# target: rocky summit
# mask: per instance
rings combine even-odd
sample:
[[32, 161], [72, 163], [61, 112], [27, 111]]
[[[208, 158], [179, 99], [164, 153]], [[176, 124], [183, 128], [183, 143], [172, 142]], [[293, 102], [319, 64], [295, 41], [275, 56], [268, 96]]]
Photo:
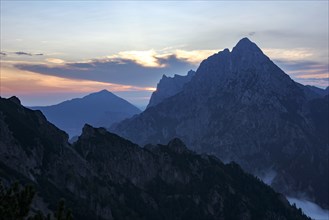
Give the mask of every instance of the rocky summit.
[[168, 77], [164, 75], [158, 84], [155, 92], [153, 92], [148, 105], [147, 108], [154, 106], [161, 102], [165, 99], [174, 95], [180, 92], [183, 88], [191, 79], [194, 75], [196, 71], [190, 70], [187, 74], [186, 76], [183, 76], [175, 74], [173, 77]]
[[124, 121], [113, 127], [112, 131], [141, 145], [149, 143], [166, 143], [174, 137], [178, 137], [185, 142], [190, 149], [200, 152], [214, 155], [226, 162], [234, 161], [241, 165], [244, 169], [264, 179], [282, 193], [298, 197], [300, 194], [328, 209], [328, 148], [328, 95], [322, 95], [307, 87], [295, 82], [267, 57], [257, 45], [245, 37], [230, 51], [226, 49], [202, 61], [195, 74], [180, 92], [147, 109], [136, 117]]
[[67, 134], [57, 128], [46, 120], [40, 111], [34, 111], [21, 106], [17, 98], [4, 99], [0, 97], [0, 177], [1, 181], [8, 184], [13, 181], [18, 180], [21, 184], [28, 183], [33, 185], [37, 191], [37, 196], [33, 202], [33, 208], [30, 212], [50, 212], [54, 211], [56, 202], [61, 198], [66, 199], [66, 206], [72, 208], [74, 219], [132, 219], [167, 220], [235, 219], [308, 219], [301, 211], [290, 205], [283, 195], [278, 193], [255, 177], [246, 173], [235, 163], [224, 164], [214, 156], [196, 154], [188, 149], [182, 141], [176, 138], [164, 145], [148, 145], [143, 148], [102, 128], [94, 128], [88, 124], [84, 126], [82, 134], [74, 144], [69, 144]]

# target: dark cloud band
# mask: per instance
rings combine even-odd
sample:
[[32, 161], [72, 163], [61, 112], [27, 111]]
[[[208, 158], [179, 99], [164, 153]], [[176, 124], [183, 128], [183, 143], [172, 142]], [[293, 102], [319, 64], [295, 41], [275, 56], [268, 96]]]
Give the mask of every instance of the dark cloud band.
[[124, 59], [114, 59], [96, 60], [86, 63], [77, 62], [75, 63], [68, 63], [64, 65], [53, 67], [45, 65], [18, 64], [14, 66], [22, 70], [26, 70], [42, 74], [74, 79], [82, 79], [98, 81], [121, 84], [139, 86], [155, 86], [163, 74], [170, 75], [187, 73], [188, 70], [197, 68], [196, 66], [183, 59], [179, 59], [174, 55], [163, 58], [157, 58], [159, 63], [161, 64], [161, 67], [150, 67], [144, 66], [132, 60]]

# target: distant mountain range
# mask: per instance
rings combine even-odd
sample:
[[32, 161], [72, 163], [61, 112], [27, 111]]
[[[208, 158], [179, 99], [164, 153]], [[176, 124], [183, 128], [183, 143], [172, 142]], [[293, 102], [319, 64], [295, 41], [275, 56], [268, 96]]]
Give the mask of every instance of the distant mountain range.
[[114, 123], [130, 117], [141, 112], [139, 109], [130, 103], [123, 99], [106, 90], [102, 90], [102, 91], [90, 94], [82, 98], [77, 98], [54, 105], [50, 106], [29, 107], [32, 109], [37, 110], [41, 110], [48, 120], [67, 133], [72, 137], [81, 134], [82, 128], [86, 123], [98, 127], [110, 127]]
[[[287, 200], [258, 179], [246, 173], [235, 163], [224, 164], [214, 156], [199, 155], [187, 149], [184, 143], [175, 138], [165, 145], [147, 145], [144, 149], [129, 141], [107, 131], [103, 128], [94, 128], [88, 124], [84, 126], [82, 134], [73, 145], [69, 144], [67, 134], [48, 122], [41, 111], [33, 111], [22, 106], [16, 96], [8, 99], [0, 98], [0, 180], [6, 184], [17, 180], [21, 183], [27, 183], [33, 185], [38, 193], [33, 202], [32, 212], [50, 212], [55, 210], [57, 201], [61, 198], [65, 199], [66, 206], [72, 209], [74, 219], [140, 220], [196, 220], [205, 219], [209, 220], [222, 219], [290, 219], [303, 220], [309, 219], [297, 208], [289, 205]], [[0, 212], [6, 212], [5, 207], [1, 207]]]
[[[166, 143], [174, 137], [180, 138], [194, 151], [215, 155], [225, 161], [236, 161], [246, 170], [261, 177], [281, 192], [293, 196], [304, 196], [326, 208], [329, 208], [328, 197], [328, 154], [329, 150], [328, 137], [328, 96], [325, 90], [317, 89], [296, 83], [266, 56], [257, 45], [245, 37], [230, 51], [226, 49], [211, 56], [202, 62], [194, 75], [182, 88], [179, 92], [162, 100], [154, 106], [150, 101], [150, 106], [143, 112], [133, 118], [125, 120], [113, 127], [112, 131], [141, 145], [149, 143], [158, 144]], [[172, 92], [161, 90], [171, 89], [170, 85], [160, 90], [164, 95]]]

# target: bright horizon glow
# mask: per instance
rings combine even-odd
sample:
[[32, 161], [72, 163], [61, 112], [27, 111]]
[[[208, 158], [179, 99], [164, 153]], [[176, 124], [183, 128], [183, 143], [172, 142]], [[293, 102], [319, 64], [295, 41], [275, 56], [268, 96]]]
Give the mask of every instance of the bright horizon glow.
[[[17, 96], [21, 99], [22, 103], [28, 106], [50, 105], [59, 103], [67, 99], [66, 93], [71, 95], [68, 97], [74, 98], [91, 93], [106, 89], [118, 95], [121, 92], [137, 92], [141, 91], [152, 92], [156, 90], [156, 88], [150, 87], [141, 87], [126, 85], [85, 80], [80, 80], [70, 79], [53, 76], [47, 76], [28, 71], [19, 70], [1, 65], [1, 93], [4, 97]], [[29, 101], [27, 97], [36, 94], [42, 94], [41, 96], [45, 98], [48, 96], [58, 96], [63, 98], [58, 98], [53, 101], [42, 102], [34, 101]], [[15, 88], [21, 88], [18, 90]]]

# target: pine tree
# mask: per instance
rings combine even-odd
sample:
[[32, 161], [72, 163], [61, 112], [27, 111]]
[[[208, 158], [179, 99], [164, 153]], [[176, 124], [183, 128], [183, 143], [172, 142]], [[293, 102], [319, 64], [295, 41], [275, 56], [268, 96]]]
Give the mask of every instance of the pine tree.
[[13, 183], [7, 190], [3, 185], [1, 181], [0, 182], [0, 215], [2, 219], [9, 220], [22, 220], [28, 215], [33, 198], [35, 194], [35, 191], [33, 187], [29, 185], [22, 187], [19, 186], [18, 182]]
[[46, 215], [39, 210], [33, 216], [27, 217], [31, 208], [31, 204], [33, 199], [35, 195], [35, 190], [32, 186], [28, 185], [24, 187], [21, 186], [16, 182], [7, 188], [4, 187], [0, 180], [0, 216], [2, 220], [23, 220], [27, 218], [29, 220], [73, 220], [72, 214], [71, 210], [66, 208], [65, 205], [64, 199], [59, 200], [58, 210], [53, 218], [50, 214]]

